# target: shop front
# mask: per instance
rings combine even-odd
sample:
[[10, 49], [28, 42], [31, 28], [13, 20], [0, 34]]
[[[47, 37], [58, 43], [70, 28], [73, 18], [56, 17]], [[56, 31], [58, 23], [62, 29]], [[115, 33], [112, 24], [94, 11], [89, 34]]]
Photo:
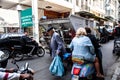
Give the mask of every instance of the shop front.
[[0, 33], [6, 33], [19, 32], [20, 27], [19, 26], [19, 20], [18, 11], [12, 10], [0, 9]]

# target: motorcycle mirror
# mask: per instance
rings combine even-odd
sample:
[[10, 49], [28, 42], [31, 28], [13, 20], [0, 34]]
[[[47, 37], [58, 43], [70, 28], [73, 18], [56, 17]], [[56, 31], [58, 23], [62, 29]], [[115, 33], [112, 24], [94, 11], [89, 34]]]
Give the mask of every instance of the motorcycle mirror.
[[29, 65], [27, 61], [24, 68], [26, 69], [24, 70], [27, 70]]
[[9, 58], [9, 54], [7, 53], [2, 52], [4, 51], [0, 51], [0, 62], [1, 62], [8, 59]]

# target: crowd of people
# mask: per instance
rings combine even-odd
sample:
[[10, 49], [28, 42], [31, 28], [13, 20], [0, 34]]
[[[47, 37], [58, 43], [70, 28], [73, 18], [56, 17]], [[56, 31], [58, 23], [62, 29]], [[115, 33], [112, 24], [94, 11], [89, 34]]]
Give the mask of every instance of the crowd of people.
[[[79, 58], [83, 58], [83, 56], [85, 60], [93, 62], [96, 70], [96, 76], [98, 77], [102, 77], [102, 78], [104, 77], [104, 73], [102, 67], [102, 54], [101, 52], [99, 43], [95, 36], [96, 35], [91, 34], [91, 28], [89, 27], [84, 27], [86, 28], [79, 27], [81, 28], [77, 29], [76, 33], [73, 34], [75, 35], [71, 37], [71, 41], [69, 45], [70, 50], [71, 48], [72, 53], [72, 57], [77, 56]], [[64, 42], [60, 36], [59, 33], [56, 32], [54, 28], [50, 26], [46, 31], [49, 36], [51, 36], [50, 44], [49, 48], [50, 46], [50, 52], [53, 59], [57, 55], [59, 55], [63, 62], [63, 54], [67, 52], [66, 49]], [[5, 80], [18, 80], [22, 78], [25, 78], [32, 77], [28, 74], [23, 74], [13, 73], [13, 71], [15, 70], [11, 69], [0, 68], [0, 79]], [[115, 36], [118, 37], [120, 36], [120, 29], [119, 31], [120, 27], [120, 23], [117, 28], [114, 31]], [[27, 32], [25, 32], [26, 37], [27, 36]], [[72, 35], [71, 33], [70, 35]]]
[[[101, 54], [100, 50], [100, 46], [96, 39], [94, 35], [91, 34], [91, 29], [88, 27], [84, 28], [79, 28], [76, 32], [75, 38], [74, 36], [73, 39], [71, 38], [72, 40], [69, 46], [69, 47], [72, 51], [72, 57], [76, 56], [77, 54], [77, 57], [82, 58], [83, 56], [85, 60], [93, 62], [95, 66], [96, 72], [96, 76], [99, 77], [105, 77], [103, 76], [102, 65]], [[63, 40], [62, 40], [57, 32], [56, 33], [53, 27], [48, 27], [47, 32], [51, 37], [50, 44], [50, 46], [52, 54], [52, 58], [53, 58], [57, 55], [58, 55], [62, 58], [60, 59], [63, 59], [63, 56], [62, 56], [66, 51], [65, 45]], [[101, 55], [100, 57], [99, 55], [100, 55]]]

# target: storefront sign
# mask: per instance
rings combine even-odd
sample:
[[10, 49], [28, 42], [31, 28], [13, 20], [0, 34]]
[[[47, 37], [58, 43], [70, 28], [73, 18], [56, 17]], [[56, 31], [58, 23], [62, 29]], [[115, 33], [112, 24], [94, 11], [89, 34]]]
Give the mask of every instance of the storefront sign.
[[32, 27], [33, 26], [32, 17], [32, 8], [28, 8], [28, 9], [21, 11], [20, 15], [21, 13], [21, 26], [24, 27]]
[[18, 11], [12, 10], [0, 9], [0, 27], [19, 27], [19, 20]]

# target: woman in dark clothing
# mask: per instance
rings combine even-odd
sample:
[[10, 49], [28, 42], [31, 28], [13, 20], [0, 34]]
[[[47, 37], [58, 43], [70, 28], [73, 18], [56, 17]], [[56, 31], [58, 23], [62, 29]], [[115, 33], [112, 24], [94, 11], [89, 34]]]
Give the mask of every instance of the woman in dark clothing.
[[91, 34], [91, 29], [89, 27], [85, 27], [85, 29], [87, 33], [87, 35], [90, 39], [95, 49], [96, 57], [98, 57], [100, 65], [100, 71], [103, 75], [104, 73], [103, 74], [102, 61], [102, 52], [101, 52], [99, 43], [94, 35]]

